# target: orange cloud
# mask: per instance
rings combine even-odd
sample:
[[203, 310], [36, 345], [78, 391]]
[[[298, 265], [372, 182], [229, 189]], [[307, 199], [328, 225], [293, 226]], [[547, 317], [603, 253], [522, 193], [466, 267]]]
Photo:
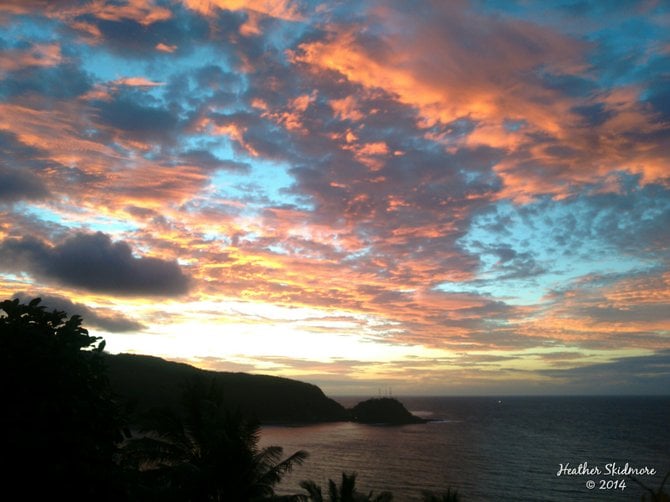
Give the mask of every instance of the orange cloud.
[[358, 107], [357, 99], [353, 96], [349, 96], [345, 98], [337, 100], [331, 100], [330, 104], [335, 114], [335, 116], [342, 120], [360, 121], [363, 117], [363, 114], [357, 109]]
[[111, 4], [105, 0], [94, 0], [80, 7], [72, 7], [64, 9], [59, 15], [57, 9], [52, 10], [59, 16], [66, 16], [69, 18], [74, 18], [89, 14], [101, 19], [112, 21], [118, 21], [124, 19], [131, 19], [145, 26], [147, 26], [158, 21], [166, 20], [171, 18], [172, 14], [171, 10], [165, 7], [158, 6], [154, 0], [129, 0], [124, 4]]
[[52, 44], [33, 44], [30, 48], [23, 50], [11, 50], [0, 52], [0, 73], [5, 72], [10, 72], [29, 67], [44, 67], [55, 66], [61, 63], [63, 59], [60, 45], [56, 43]]
[[59, 164], [79, 166], [91, 174], [105, 172], [109, 166], [110, 160], [119, 158], [118, 153], [109, 145], [82, 137], [81, 132], [87, 124], [87, 120], [84, 106], [76, 102], [53, 104], [49, 109], [38, 110], [20, 105], [5, 103], [0, 103], [0, 129], [14, 133], [22, 143], [43, 150], [47, 156]]
[[[639, 89], [624, 87], [594, 96], [574, 96], [543, 82], [543, 75], [577, 75], [586, 82], [589, 77], [585, 59], [589, 44], [540, 26], [521, 21], [476, 15], [457, 4], [432, 5], [431, 18], [399, 12], [388, 6], [373, 9], [371, 17], [385, 27], [385, 34], [374, 37], [362, 26], [329, 25], [327, 38], [304, 43], [288, 54], [292, 61], [314, 71], [335, 71], [367, 91], [381, 89], [401, 103], [417, 109], [417, 121], [423, 128], [466, 118], [474, 123], [474, 130], [458, 140], [428, 130], [426, 137], [445, 144], [445, 149], [483, 145], [505, 150], [508, 154], [505, 164], [494, 167], [505, 185], [500, 197], [526, 203], [538, 194], [550, 194], [557, 198], [569, 196], [571, 188], [618, 171], [640, 172], [645, 182], [663, 182], [667, 177], [667, 153], [652, 140], [646, 141], [640, 135], [651, 135], [664, 129], [640, 102]], [[353, 96], [331, 102], [335, 116], [341, 119], [360, 119]], [[596, 126], [585, 125], [576, 108], [598, 104], [609, 117]], [[539, 151], [537, 137], [544, 137], [556, 149]], [[518, 166], [521, 159], [543, 166], [534, 172]], [[524, 124], [520, 130], [507, 129], [506, 120]], [[625, 138], [631, 134], [638, 135], [634, 142]]]
[[110, 85], [121, 85], [133, 87], [155, 87], [165, 85], [161, 82], [156, 82], [146, 78], [147, 77], [125, 77], [114, 80]]
[[212, 124], [208, 119], [203, 119], [198, 126], [201, 130], [206, 128], [211, 134], [218, 135], [227, 136], [230, 138], [242, 147], [253, 157], [258, 157], [259, 155], [258, 151], [245, 140], [244, 135], [247, 129], [246, 127], [232, 123], [221, 125]]
[[29, 13], [39, 9], [44, 9], [47, 0], [8, 0], [0, 3], [0, 11], [12, 15], [17, 15]]
[[372, 171], [378, 171], [384, 167], [384, 161], [382, 157], [388, 155], [389, 151], [388, 145], [384, 142], [376, 142], [361, 144], [351, 144], [358, 138], [349, 131], [346, 136], [346, 139], [348, 144], [343, 146], [344, 149], [353, 151], [355, 159], [365, 165]]
[[665, 272], [654, 277], [634, 278], [623, 280], [617, 283], [613, 287], [606, 289], [603, 293], [605, 299], [611, 302], [615, 306], [621, 308], [629, 308], [636, 305], [649, 304], [655, 304], [662, 305], [670, 303], [670, 272]]
[[[229, 10], [234, 11], [245, 10], [268, 16], [291, 21], [295, 21], [303, 18], [299, 13], [297, 4], [290, 0], [188, 0], [183, 0], [184, 4], [189, 8], [198, 12], [204, 15], [210, 15], [214, 13], [216, 9]], [[248, 28], [250, 32], [251, 34], [254, 28]]]
[[39, 12], [46, 17], [66, 22], [70, 28], [79, 32], [83, 39], [90, 43], [100, 43], [102, 36], [100, 29], [95, 24], [81, 19], [89, 16], [108, 21], [120, 21], [126, 19], [132, 20], [146, 27], [156, 22], [172, 19], [172, 12], [169, 8], [158, 5], [155, 0], [125, 0], [125, 3], [111, 2], [107, 0], [90, 0], [86, 2], [55, 2], [43, 0], [8, 0], [0, 5], [0, 14], [16, 15]]
[[[119, 193], [119, 200], [114, 202], [121, 205], [138, 204], [144, 207], [153, 207], [159, 209], [167, 205], [178, 204], [191, 199], [195, 194], [199, 193], [209, 180], [209, 176], [198, 166], [180, 165], [167, 167], [144, 161], [135, 161], [131, 167], [109, 175], [106, 184], [105, 190]], [[151, 206], [146, 205], [152, 202]]]
[[310, 94], [301, 95], [291, 100], [284, 110], [274, 112], [270, 111], [266, 103], [261, 100], [257, 99], [252, 102], [252, 106], [265, 111], [261, 116], [269, 118], [275, 122], [282, 125], [288, 130], [307, 134], [308, 131], [304, 128], [302, 116], [310, 105], [316, 100], [317, 92], [315, 91]]
[[168, 45], [161, 42], [162, 43], [158, 43], [155, 47], [157, 51], [168, 53], [172, 53], [176, 51], [177, 47], [176, 45]]
[[658, 276], [647, 276], [621, 279], [607, 286], [594, 288], [588, 280], [560, 296], [558, 300], [528, 316], [514, 325], [518, 332], [524, 336], [546, 338], [585, 347], [598, 347], [608, 349], [628, 349], [641, 348], [655, 350], [667, 348], [667, 342], [664, 334], [667, 330], [670, 316], [667, 311], [667, 305], [670, 300], [670, 274], [664, 273]]
[[[528, 100], [519, 95], [528, 89], [512, 87], [514, 72], [529, 71], [536, 65], [542, 63], [547, 54], [535, 53], [522, 45], [512, 46], [508, 43], [499, 47], [496, 54], [478, 54], [485, 62], [478, 59], [475, 67], [470, 52], [449, 36], [442, 26], [416, 27], [409, 22], [407, 35], [394, 34], [384, 38], [385, 49], [374, 53], [360, 40], [357, 28], [333, 27], [329, 40], [305, 43], [292, 55], [295, 62], [301, 62], [320, 68], [338, 71], [351, 81], [369, 88], [381, 88], [398, 97], [398, 101], [418, 108], [423, 118], [430, 123], [437, 121], [447, 123], [465, 116], [478, 120], [499, 120], [514, 110], [527, 116], [537, 123], [541, 123], [543, 129], [559, 130], [553, 110], [543, 110], [540, 106], [530, 111], [514, 106]], [[566, 60], [567, 54], [576, 54], [578, 45], [560, 37], [527, 25], [509, 28], [521, 39], [537, 37], [543, 47], [553, 55], [560, 55], [560, 61]], [[497, 79], [509, 81], [508, 93], [503, 94]], [[385, 11], [392, 23], [399, 23], [392, 11]], [[494, 44], [500, 40], [489, 40]]]

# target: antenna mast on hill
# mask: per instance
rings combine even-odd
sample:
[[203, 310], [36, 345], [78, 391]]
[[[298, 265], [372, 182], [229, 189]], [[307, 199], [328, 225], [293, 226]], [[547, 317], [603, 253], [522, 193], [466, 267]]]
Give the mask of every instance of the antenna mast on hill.
[[389, 398], [393, 396], [392, 392], [392, 388], [389, 386], [385, 386], [383, 392], [382, 391], [382, 387], [378, 387], [378, 397], [381, 399], [383, 397]]

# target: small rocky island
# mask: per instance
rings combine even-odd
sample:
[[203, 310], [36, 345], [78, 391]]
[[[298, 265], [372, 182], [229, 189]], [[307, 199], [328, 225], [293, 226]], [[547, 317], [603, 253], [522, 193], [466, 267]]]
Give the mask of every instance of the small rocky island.
[[424, 423], [427, 421], [412, 414], [397, 400], [393, 398], [373, 398], [359, 403], [349, 410], [351, 420], [355, 422], [367, 424], [401, 425], [408, 424]]

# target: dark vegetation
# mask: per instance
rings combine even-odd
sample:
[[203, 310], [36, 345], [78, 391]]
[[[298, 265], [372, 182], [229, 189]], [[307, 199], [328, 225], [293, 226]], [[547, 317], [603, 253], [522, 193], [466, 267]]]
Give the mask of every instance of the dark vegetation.
[[[105, 355], [103, 339], [89, 335], [79, 316], [48, 310], [36, 299], [24, 304], [17, 299], [0, 302], [0, 381], [4, 408], [0, 421], [5, 436], [3, 454], [6, 461], [0, 478], [6, 493], [16, 493], [19, 500], [233, 502], [262, 501], [313, 501], [348, 502], [393, 500], [390, 493], [359, 492], [355, 484], [356, 475], [343, 473], [341, 483], [329, 482], [326, 495], [312, 480], [301, 483], [304, 492], [282, 497], [274, 492], [284, 475], [304, 462], [308, 453], [300, 450], [285, 457], [281, 446], [259, 447], [260, 422], [309, 422], [366, 418], [367, 414], [351, 414], [313, 385], [282, 378], [234, 373], [209, 372], [147, 356]], [[397, 423], [397, 417], [407, 418], [408, 412], [382, 399], [361, 406], [377, 418], [388, 406], [394, 413], [381, 422]]]
[[426, 422], [411, 414], [400, 402], [392, 398], [371, 399], [360, 403], [350, 410], [324, 395], [321, 389], [314, 385], [290, 379], [270, 376], [202, 370], [186, 364], [167, 361], [153, 356], [122, 354], [116, 355], [104, 354], [112, 388], [132, 416], [137, 417], [156, 407], [167, 407], [178, 411], [180, 404], [180, 394], [175, 391], [194, 379], [211, 380], [225, 397], [226, 406], [265, 424], [289, 423], [294, 424], [352, 420], [360, 423], [397, 425]]
[[[337, 502], [392, 501], [391, 492], [361, 492], [356, 486], [356, 473], [343, 473], [339, 484], [330, 479], [326, 489], [309, 480], [300, 483], [303, 492], [287, 496], [276, 495], [275, 489], [285, 474], [306, 461], [307, 453], [299, 450], [285, 457], [281, 446], [259, 447], [260, 422], [309, 422], [351, 419], [365, 423], [401, 424], [422, 422], [394, 399], [370, 399], [347, 411], [312, 385], [276, 377], [210, 372], [152, 357], [103, 354], [104, 340], [89, 335], [78, 316], [45, 309], [36, 298], [25, 305], [16, 300], [0, 301], [0, 374], [0, 386], [4, 408], [0, 420], [4, 437], [2, 454], [5, 460], [0, 476], [5, 494], [15, 494], [15, 500], [227, 502], [278, 501]], [[423, 492], [424, 502], [458, 502], [459, 494], [450, 490], [441, 494]], [[654, 500], [669, 500], [662, 487], [655, 491], [643, 486]]]
[[357, 502], [361, 501], [378, 502], [388, 502], [394, 500], [391, 492], [385, 491], [375, 495], [373, 492], [361, 493], [356, 486], [356, 473], [343, 473], [339, 484], [329, 478], [327, 493], [327, 497], [324, 498], [324, 494], [322, 488], [313, 481], [304, 481], [299, 484], [307, 493], [307, 495], [301, 495], [300, 500], [315, 502], [342, 502], [346, 501]]
[[82, 320], [77, 316], [68, 317], [64, 312], [47, 312], [36, 299], [24, 305], [17, 300], [0, 302], [0, 307], [6, 314], [0, 318], [0, 384], [3, 406], [0, 421], [3, 438], [2, 454], [5, 460], [2, 475], [3, 491], [7, 494], [18, 492], [21, 500], [119, 500], [123, 498], [122, 472], [117, 461], [118, 446], [122, 440], [123, 421], [112, 398], [102, 355], [104, 342], [92, 336], [81, 326]]
[[347, 411], [337, 402], [325, 396], [317, 386], [285, 378], [239, 373], [218, 372], [201, 370], [190, 365], [166, 361], [156, 357], [124, 354], [116, 355], [105, 354], [111, 385], [117, 395], [121, 396], [124, 403], [137, 417], [155, 407], [166, 407], [176, 410], [180, 405], [180, 392], [174, 392], [195, 379], [211, 380], [225, 398], [226, 406], [265, 423], [309, 423], [347, 420]]
[[307, 452], [298, 451], [284, 459], [282, 447], [275, 446], [259, 448], [260, 427], [257, 421], [227, 407], [223, 400], [223, 394], [215, 381], [206, 382], [197, 378], [184, 390], [180, 415], [167, 408], [153, 410], [145, 415], [138, 435], [126, 441], [122, 454], [125, 467], [135, 474], [134, 482], [128, 485], [133, 499], [164, 501], [255, 501], [276, 499], [274, 489], [284, 475], [307, 458]]

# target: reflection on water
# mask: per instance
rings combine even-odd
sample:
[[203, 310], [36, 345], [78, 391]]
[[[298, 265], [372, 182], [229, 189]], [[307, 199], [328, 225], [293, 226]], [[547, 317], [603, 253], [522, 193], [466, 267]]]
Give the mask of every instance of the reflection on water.
[[396, 500], [419, 500], [421, 490], [445, 491], [449, 487], [456, 487], [466, 501], [488, 500], [639, 500], [643, 491], [631, 482], [624, 491], [590, 491], [585, 487], [586, 477], [556, 476], [560, 463], [599, 465], [603, 467], [609, 462], [654, 467], [659, 473], [653, 478], [648, 477], [643, 480], [656, 489], [662, 477], [670, 468], [670, 428], [670, 398], [400, 398], [409, 409], [437, 421], [426, 424], [386, 427], [347, 423], [323, 424], [299, 427], [269, 426], [263, 428], [262, 445], [282, 445], [287, 455], [301, 448], [310, 452], [310, 459], [287, 477], [280, 487], [283, 493], [299, 493], [298, 482], [304, 479], [313, 479], [325, 488], [328, 478], [339, 480], [342, 471], [358, 473], [357, 485], [363, 490], [392, 490]]

